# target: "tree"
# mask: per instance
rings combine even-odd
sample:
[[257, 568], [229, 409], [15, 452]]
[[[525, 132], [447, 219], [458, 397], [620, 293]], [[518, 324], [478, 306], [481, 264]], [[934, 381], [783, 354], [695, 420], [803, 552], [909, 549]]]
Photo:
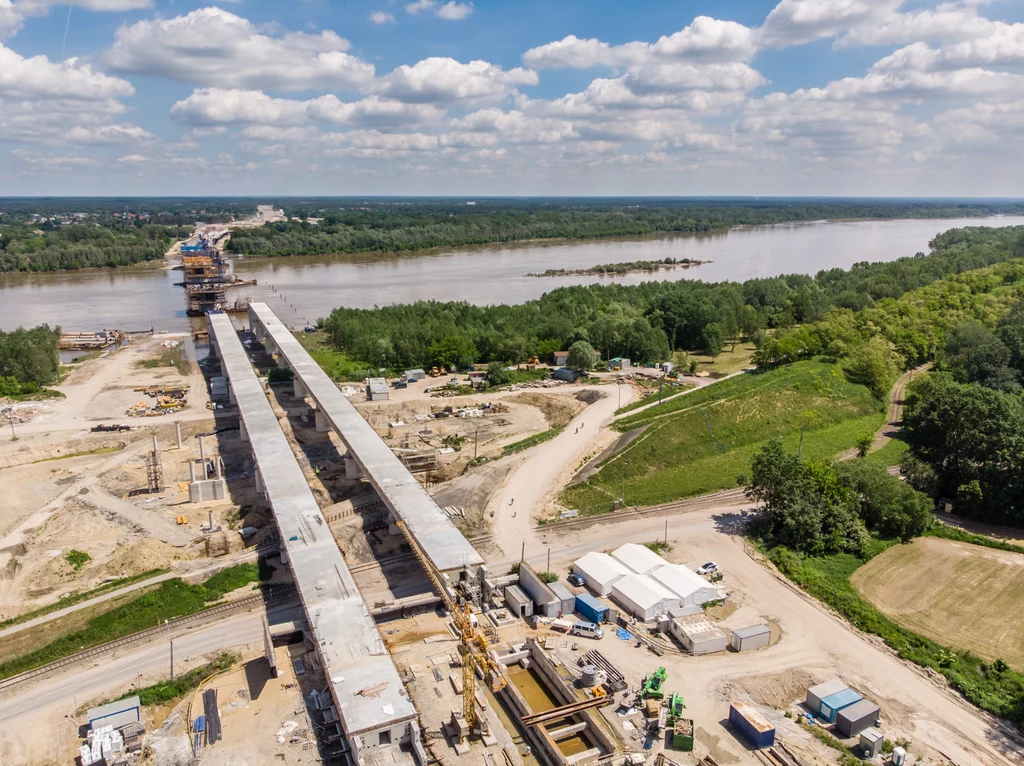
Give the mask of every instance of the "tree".
[[427, 351], [427, 355], [432, 365], [455, 369], [469, 367], [474, 363], [476, 352], [473, 346], [465, 337], [456, 335], [447, 337], [432, 344]]
[[857, 439], [856, 445], [858, 457], [864, 458], [869, 454], [870, 450], [874, 443], [874, 434], [865, 434]]
[[841, 476], [848, 481], [860, 498], [860, 516], [869, 528], [886, 538], [897, 537], [905, 540], [920, 535], [931, 523], [932, 500], [896, 477], [890, 476], [882, 464], [858, 460], [838, 462], [836, 469]]
[[726, 340], [726, 334], [722, 325], [716, 322], [706, 325], [701, 334], [701, 348], [707, 355], [716, 358], [724, 348]]
[[954, 327], [947, 336], [945, 352], [946, 362], [960, 382], [975, 382], [996, 390], [1017, 391], [1020, 387], [1017, 372], [1010, 367], [1010, 349], [993, 333], [978, 321], [966, 321]]
[[597, 363], [597, 356], [595, 351], [589, 343], [581, 340], [573, 344], [568, 350], [566, 364], [571, 369], [582, 371], [587, 371], [593, 369]]
[[892, 344], [876, 335], [853, 352], [848, 373], [851, 381], [867, 386], [878, 398], [885, 398], [898, 376], [904, 359], [894, 351]]
[[389, 338], [384, 337], [377, 339], [374, 345], [373, 361], [379, 368], [388, 368], [395, 357], [395, 349]]
[[511, 382], [512, 374], [502, 362], [493, 362], [488, 365], [487, 374], [488, 381], [494, 386], [499, 386], [507, 384]]
[[527, 348], [525, 339], [520, 336], [515, 336], [506, 340], [501, 347], [501, 353], [503, 360], [518, 367], [521, 363], [527, 359]]

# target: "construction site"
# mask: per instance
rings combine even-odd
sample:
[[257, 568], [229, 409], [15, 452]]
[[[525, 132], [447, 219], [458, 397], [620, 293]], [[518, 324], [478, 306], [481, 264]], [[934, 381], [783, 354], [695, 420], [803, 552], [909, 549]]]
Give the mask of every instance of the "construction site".
[[[254, 302], [244, 314], [208, 313], [209, 347], [165, 335], [134, 341], [72, 370], [63, 400], [41, 406], [16, 425], [18, 440], [0, 448], [0, 476], [9, 500], [0, 531], [0, 619], [62, 604], [65, 596], [137, 574], [141, 591], [171, 575], [197, 582], [239, 562], [261, 562], [262, 588], [247, 585], [225, 594], [212, 611], [153, 627], [132, 642], [94, 648], [75, 664], [45, 666], [0, 680], [0, 761], [5, 763], [160, 764], [314, 763], [663, 764], [806, 766], [836, 763], [837, 748], [883, 764], [900, 752], [920, 763], [996, 766], [1018, 762], [1011, 744], [931, 680], [848, 628], [775, 577], [737, 534], [747, 511], [740, 502], [612, 524], [583, 524], [574, 519], [534, 527], [531, 511], [548, 507], [560, 482], [603, 450], [613, 439], [600, 428], [620, 403], [599, 384], [435, 399], [416, 381], [383, 403], [330, 379], [269, 307]], [[82, 610], [0, 627], [0, 663], [16, 658], [103, 607], [89, 603]], [[235, 653], [182, 696], [146, 706], [131, 693], [208, 665], [225, 651]], [[141, 364], [164, 354], [168, 342], [182, 342], [188, 370]], [[550, 428], [561, 435], [524, 454], [505, 448]], [[130, 410], [144, 399], [147, 407], [175, 411], [158, 419]], [[293, 377], [271, 384], [268, 374], [285, 367]]]

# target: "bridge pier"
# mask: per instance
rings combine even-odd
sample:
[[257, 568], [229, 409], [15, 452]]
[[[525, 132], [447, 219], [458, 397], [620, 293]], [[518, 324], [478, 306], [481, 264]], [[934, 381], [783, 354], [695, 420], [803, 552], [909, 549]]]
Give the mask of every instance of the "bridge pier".
[[318, 407], [315, 411], [315, 423], [317, 432], [322, 433], [330, 431], [330, 425], [328, 419]]

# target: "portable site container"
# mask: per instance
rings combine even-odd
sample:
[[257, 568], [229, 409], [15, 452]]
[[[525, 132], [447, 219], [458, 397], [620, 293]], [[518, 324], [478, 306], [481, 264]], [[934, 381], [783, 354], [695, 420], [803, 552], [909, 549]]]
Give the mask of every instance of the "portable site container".
[[729, 722], [748, 741], [757, 749], [773, 746], [775, 741], [775, 728], [765, 719], [763, 715], [747, 703], [739, 701], [731, 704], [729, 715]]
[[837, 715], [843, 710], [860, 701], [862, 698], [856, 691], [847, 688], [826, 697], [822, 700], [818, 710], [820, 717], [830, 723], [835, 723], [837, 719]]
[[865, 699], [861, 699], [855, 703], [841, 710], [836, 717], [836, 728], [846, 737], [851, 737], [876, 724], [879, 714], [879, 707], [874, 703]]
[[555, 581], [547, 585], [550, 590], [559, 600], [560, 604], [560, 615], [568, 615], [573, 613], [575, 609], [575, 595], [569, 591], [563, 583]]
[[598, 600], [589, 594], [580, 594], [575, 597], [575, 604], [574, 611], [583, 617], [592, 622], [600, 624], [608, 621], [608, 615], [609, 607]]
[[869, 758], [879, 755], [881, 753], [884, 743], [884, 738], [882, 732], [875, 728], [867, 728], [860, 733], [860, 739], [859, 743], [862, 757]]
[[846, 684], [838, 679], [833, 679], [816, 685], [808, 689], [805, 700], [805, 707], [815, 715], [819, 713], [822, 700], [832, 695], [842, 691], [848, 688]]
[[88, 710], [87, 714], [91, 730], [95, 730], [107, 726], [117, 728], [141, 721], [141, 705], [139, 696], [133, 696], [128, 698], [110, 703]]
[[534, 612], [532, 599], [517, 585], [510, 585], [506, 587], [504, 592], [505, 602], [509, 610], [517, 616], [523, 618], [532, 616]]
[[762, 648], [768, 646], [770, 642], [770, 629], [764, 625], [759, 625], [750, 627], [735, 629], [732, 633], [731, 645], [737, 651], [747, 651]]

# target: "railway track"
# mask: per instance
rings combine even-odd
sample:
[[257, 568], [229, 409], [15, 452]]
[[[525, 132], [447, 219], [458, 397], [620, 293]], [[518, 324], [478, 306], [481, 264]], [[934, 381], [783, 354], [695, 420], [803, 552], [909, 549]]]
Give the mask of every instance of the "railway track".
[[275, 586], [266, 593], [260, 593], [189, 615], [171, 620], [166, 623], [83, 651], [10, 677], [0, 680], [0, 691], [11, 689], [33, 679], [41, 677], [75, 664], [108, 654], [111, 652], [138, 644], [157, 636], [166, 634], [179, 628], [194, 624], [200, 624], [214, 620], [236, 611], [247, 611], [255, 606], [279, 600], [295, 592], [293, 585]]
[[537, 526], [536, 530], [542, 532], [554, 530], [568, 530], [606, 523], [615, 523], [633, 518], [640, 518], [665, 514], [689, 512], [719, 505], [739, 504], [747, 500], [743, 488], [737, 488], [658, 505], [618, 511], [601, 515], [562, 520]]

